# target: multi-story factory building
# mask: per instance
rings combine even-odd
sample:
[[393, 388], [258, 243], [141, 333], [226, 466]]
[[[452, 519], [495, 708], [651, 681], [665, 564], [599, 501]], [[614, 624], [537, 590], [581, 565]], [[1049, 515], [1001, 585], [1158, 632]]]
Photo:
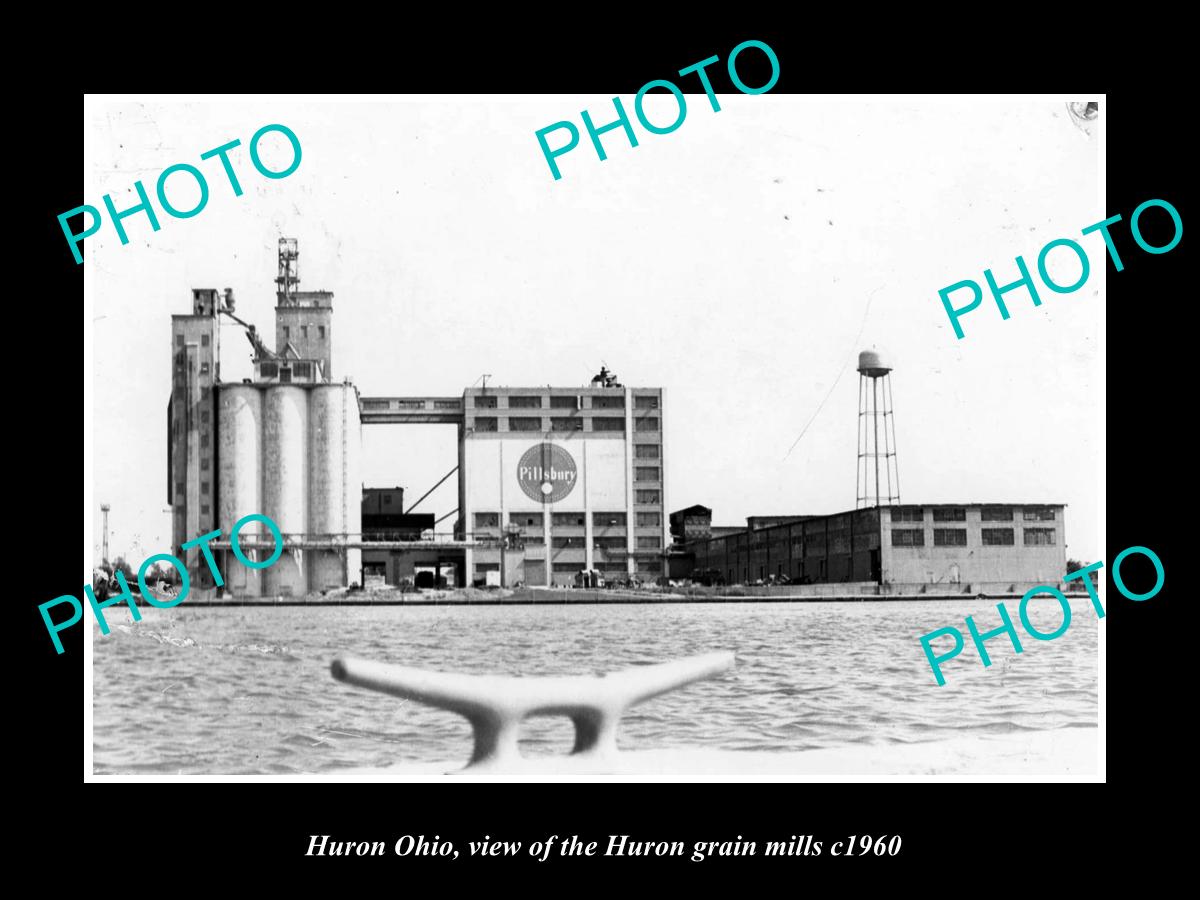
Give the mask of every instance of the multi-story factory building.
[[[219, 338], [216, 315], [219, 300], [218, 291], [210, 289], [193, 289], [192, 314], [172, 316], [171, 342], [172, 362], [172, 384], [168, 407], [168, 503], [172, 508], [173, 547], [178, 554], [181, 544], [214, 529], [217, 479], [215, 435], [216, 431], [215, 386], [219, 377], [217, 345]], [[213, 582], [198, 548], [191, 548], [184, 557], [192, 582], [198, 587], [211, 587]]]
[[570, 585], [579, 571], [596, 569], [607, 581], [652, 581], [662, 575], [667, 523], [664, 489], [663, 390], [622, 386], [603, 371], [588, 388], [470, 388], [463, 393], [464, 425], [460, 442], [460, 522], [477, 544], [466, 548], [465, 566], [470, 584]]
[[[885, 505], [825, 516], [797, 516], [775, 525], [753, 517], [746, 528], [735, 533], [681, 542], [672, 557], [672, 576], [695, 576], [731, 584], [785, 579], [792, 584], [839, 584], [876, 585], [881, 593], [1022, 592], [1039, 584], [1057, 584], [1066, 572], [1064, 504], [988, 504]], [[705, 507], [693, 507], [686, 511], [694, 516]]]

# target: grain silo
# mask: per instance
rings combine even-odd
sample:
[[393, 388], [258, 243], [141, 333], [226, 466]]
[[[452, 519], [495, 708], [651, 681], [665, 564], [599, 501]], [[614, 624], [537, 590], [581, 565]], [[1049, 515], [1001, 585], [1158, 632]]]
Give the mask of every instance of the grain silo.
[[[302, 539], [307, 533], [308, 463], [308, 392], [303, 387], [288, 385], [271, 385], [265, 388], [262, 455], [263, 513], [276, 523], [285, 538]], [[300, 595], [307, 591], [303, 549], [287, 549], [272, 566], [264, 570], [264, 593], [274, 596]]]
[[[338, 543], [347, 535], [359, 535], [361, 531], [361, 488], [360, 461], [361, 431], [357, 394], [351, 384], [315, 385], [309, 389], [308, 428], [308, 448], [309, 460], [307, 533], [313, 541]], [[339, 587], [357, 580], [361, 567], [361, 549], [331, 548], [311, 549], [308, 567], [309, 589], [315, 591]]]
[[[229, 384], [218, 388], [218, 461], [217, 526], [224, 535], [229, 535], [235, 523], [245, 516], [262, 513], [262, 389], [252, 384]], [[236, 596], [257, 596], [261, 594], [260, 571], [235, 563], [232, 554], [227, 552], [225, 563], [222, 567], [230, 591]], [[260, 523], [254, 522], [243, 528], [241, 534], [247, 538], [260, 535]], [[261, 559], [267, 556], [259, 555], [250, 558]]]

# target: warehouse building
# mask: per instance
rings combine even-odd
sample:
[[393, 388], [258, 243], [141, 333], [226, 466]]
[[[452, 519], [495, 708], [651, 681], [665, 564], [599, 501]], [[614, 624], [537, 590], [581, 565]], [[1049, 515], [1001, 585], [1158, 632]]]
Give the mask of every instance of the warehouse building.
[[1042, 584], [1056, 584], [1066, 571], [1064, 504], [991, 504], [969, 503], [874, 507], [826, 516], [782, 517], [785, 521], [771, 522], [781, 517], [751, 517], [746, 528], [736, 533], [676, 543], [671, 559], [672, 575], [729, 584], [783, 582], [794, 584], [839, 584], [872, 593], [1014, 593]]
[[362, 495], [362, 528], [364, 545], [362, 550], [363, 584], [380, 583], [423, 587], [452, 586], [459, 558], [449, 558], [430, 541], [428, 547], [398, 547], [402, 543], [417, 543], [435, 528], [434, 513], [404, 513], [404, 489], [400, 487], [382, 488], [364, 487]]

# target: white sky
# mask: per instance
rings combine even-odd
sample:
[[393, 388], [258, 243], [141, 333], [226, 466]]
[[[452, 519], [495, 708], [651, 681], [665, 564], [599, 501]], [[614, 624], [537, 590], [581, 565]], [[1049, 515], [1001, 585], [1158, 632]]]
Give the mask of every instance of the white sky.
[[[554, 181], [533, 133], [588, 108], [597, 124], [612, 120], [610, 95], [371, 102], [232, 101], [131, 103], [91, 99], [85, 146], [89, 160], [84, 202], [100, 207], [107, 191], [119, 210], [135, 204], [131, 184], [140, 177], [152, 197], [158, 173], [176, 162], [195, 164], [209, 177], [209, 205], [190, 220], [161, 217], [155, 233], [141, 214], [124, 220], [132, 242], [122, 247], [109, 221], [85, 246], [94, 356], [94, 545], [99, 556], [101, 502], [110, 502], [110, 551], [137, 561], [171, 546], [166, 494], [166, 409], [171, 379], [170, 314], [190, 312], [191, 287], [234, 288], [238, 310], [273, 346], [277, 238], [299, 238], [301, 289], [334, 291], [333, 377], [351, 376], [363, 395], [456, 395], [486, 372], [492, 385], [585, 385], [604, 359], [625, 384], [665, 388], [666, 487], [670, 509], [703, 502], [719, 524], [737, 524], [750, 514], [831, 513], [855, 506], [857, 350], [875, 345], [891, 360], [903, 502], [1066, 502], [1067, 556], [1100, 559], [1098, 465], [1102, 444], [1097, 337], [1104, 299], [1105, 252], [1099, 235], [1079, 231], [1111, 213], [1100, 206], [1097, 141], [1074, 127], [1062, 102], [977, 100], [835, 101], [780, 95], [721, 95], [717, 114], [702, 95], [688, 95], [688, 118], [674, 134], [653, 136], [634, 123], [640, 144], [631, 149], [620, 129], [602, 136], [609, 159], [600, 163], [587, 140], [558, 160], [564, 178]], [[957, 341], [936, 291], [993, 267], [1001, 285], [1016, 279], [1018, 253], [1034, 272], [1041, 246], [1058, 237], [1075, 237], [1088, 250], [1093, 271], [1083, 290], [1064, 296], [1042, 288], [1040, 309], [1021, 290], [1005, 295], [1012, 319], [1003, 322], [990, 298], [962, 320], [966, 338]], [[364, 428], [366, 484], [404, 486], [410, 503], [457, 462], [453, 426]], [[291, 177], [268, 181], [251, 167], [247, 144], [259, 126], [279, 122], [296, 131], [303, 148], [303, 162]], [[250, 374], [249, 346], [237, 325], [222, 327], [222, 375], [231, 382]], [[235, 199], [218, 162], [199, 155], [236, 137], [243, 144], [230, 155], [245, 193]], [[452, 478], [419, 510], [443, 515], [457, 504]], [[1070, 285], [1079, 272], [1071, 253], [1051, 255], [1051, 274]], [[186, 175], [174, 175], [168, 196], [182, 209], [195, 205]], [[272, 168], [287, 165], [286, 140], [273, 134], [262, 146]], [[652, 122], [672, 121], [675, 102], [667, 94], [646, 105]], [[845, 373], [803, 440], [783, 458], [845, 365]]]

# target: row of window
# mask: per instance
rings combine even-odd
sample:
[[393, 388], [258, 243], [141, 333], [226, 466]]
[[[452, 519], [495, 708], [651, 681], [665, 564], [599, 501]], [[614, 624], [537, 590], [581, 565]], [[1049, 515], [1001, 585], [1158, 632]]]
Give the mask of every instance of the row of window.
[[[627, 523], [627, 515], [623, 512], [594, 512], [593, 517], [593, 525], [597, 527], [624, 527]], [[510, 512], [509, 523], [521, 526], [541, 528], [543, 524], [543, 514], [539, 512]], [[583, 527], [585, 523], [584, 513], [551, 513], [552, 526], [572, 526]], [[500, 514], [495, 512], [477, 512], [474, 516], [475, 529], [498, 528], [500, 523]], [[658, 512], [636, 512], [636, 525], [644, 527], [656, 527], [662, 525], [662, 515]]]
[[[507, 421], [507, 431], [539, 432], [544, 430], [559, 431], [586, 431], [584, 422], [591, 421], [591, 432], [625, 432], [625, 422], [624, 418], [606, 417], [587, 418], [583, 417], [551, 417], [549, 429], [544, 427], [544, 419], [540, 417], [508, 416]], [[500, 419], [496, 417], [473, 417], [473, 426], [476, 432], [498, 432]], [[648, 432], [656, 432], [660, 430], [660, 421], [656, 416], [635, 420], [635, 431], [643, 433]]]
[[[176, 347], [185, 347], [185, 335], [181, 333], [176, 333]], [[210, 336], [207, 334], [201, 334], [201, 346], [205, 347], [210, 345]]]
[[[924, 507], [891, 507], [891, 519], [892, 523], [903, 522], [924, 522]], [[933, 507], [933, 522], [966, 522], [966, 507]], [[1013, 521], [1013, 506], [981, 506], [981, 521]], [[1056, 516], [1054, 507], [1024, 507], [1023, 512], [1023, 521], [1054, 521]]]
[[[551, 546], [556, 549], [573, 548], [583, 548], [585, 544], [585, 538], [581, 536], [570, 536], [566, 537], [552, 537]], [[593, 539], [593, 548], [605, 550], [626, 548], [625, 538], [606, 538], [602, 537]], [[638, 549], [661, 549], [661, 537], [656, 535], [642, 536], [636, 536], [636, 545]]]
[[[300, 329], [302, 338], [307, 339], [309, 335], [309, 326], [301, 324]], [[326, 328], [322, 325], [318, 325], [318, 337], [323, 340], [326, 336]], [[286, 341], [290, 339], [290, 326], [283, 326], [283, 336]]]
[[280, 377], [281, 381], [290, 381], [292, 375], [301, 380], [310, 380], [313, 376], [313, 363], [306, 361], [294, 361], [290, 364], [290, 368], [285, 364], [282, 368], [279, 363], [272, 361], [264, 361], [259, 363], [259, 370], [261, 377], [266, 378]]
[[[609, 577], [618, 576], [623, 576], [627, 574], [626, 565], [622, 560], [617, 562], [594, 562], [594, 567], [603, 574]], [[583, 567], [578, 563], [566, 562], [568, 563], [552, 563], [552, 573], [563, 575], [573, 575]], [[637, 564], [638, 572], [655, 573], [661, 571], [661, 563], [656, 560], [639, 560]], [[487, 577], [483, 574], [489, 571], [499, 571], [499, 563], [485, 562], [476, 562], [474, 566], [477, 578]]]
[[[200, 363], [199, 372], [203, 375], [209, 374], [211, 367], [209, 361], [204, 361]], [[182, 353], [176, 360], [176, 370], [179, 372], [183, 372], [185, 368], [184, 357], [183, 359]]]
[[[591, 398], [591, 409], [625, 409], [625, 395], [612, 396], [595, 396]], [[543, 398], [539, 396], [510, 395], [507, 399], [507, 407], [511, 409], [520, 408], [543, 408]], [[577, 396], [553, 396], [549, 397], [549, 407], [553, 409], [580, 409]], [[659, 398], [656, 396], [634, 396], [634, 409], [659, 409]], [[489, 395], [473, 397], [473, 408], [498, 409], [498, 397]]]
[[[934, 528], [934, 546], [967, 546], [967, 530], [963, 528]], [[893, 547], [917, 547], [924, 546], [925, 530], [900, 528], [891, 530]], [[981, 533], [982, 545], [987, 546], [1014, 546], [1014, 528], [982, 528]], [[1024, 546], [1055, 546], [1055, 529], [1027, 527], [1023, 529]]]

